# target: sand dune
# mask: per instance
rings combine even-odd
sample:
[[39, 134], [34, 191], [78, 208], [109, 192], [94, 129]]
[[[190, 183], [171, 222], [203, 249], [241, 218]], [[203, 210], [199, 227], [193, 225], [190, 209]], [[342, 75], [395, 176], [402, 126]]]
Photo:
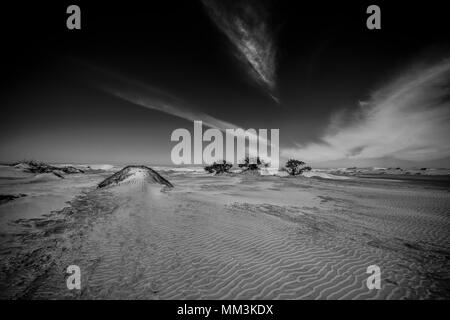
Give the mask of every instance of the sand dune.
[[147, 184], [160, 184], [164, 185], [168, 187], [173, 187], [173, 185], [168, 181], [152, 169], [146, 166], [127, 166], [106, 179], [100, 183], [99, 183], [98, 187], [101, 188], [126, 184], [141, 184], [144, 186]]
[[[2, 237], [0, 284], [1, 298], [72, 298], [203, 299], [364, 299], [449, 298], [448, 284], [450, 261], [449, 215], [450, 195], [446, 189], [424, 187], [404, 183], [358, 180], [324, 180], [299, 177], [293, 178], [230, 175], [214, 176], [175, 172], [164, 175], [175, 187], [168, 189], [158, 184], [138, 183], [119, 184], [107, 189], [88, 189], [63, 210], [41, 218], [15, 220], [16, 234]], [[82, 271], [82, 291], [68, 291], [65, 284], [65, 268], [71, 264], [78, 264]], [[380, 266], [382, 273], [382, 290], [368, 290], [366, 268], [373, 264]]]

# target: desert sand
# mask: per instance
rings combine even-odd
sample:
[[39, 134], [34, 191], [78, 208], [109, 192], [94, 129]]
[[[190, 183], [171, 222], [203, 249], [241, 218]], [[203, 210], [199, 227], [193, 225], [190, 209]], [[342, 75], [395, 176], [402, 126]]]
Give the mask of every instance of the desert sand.
[[[0, 298], [5, 299], [444, 299], [450, 298], [450, 196], [448, 183], [402, 179], [376, 179], [352, 176], [335, 178], [262, 176], [237, 174], [212, 175], [191, 170], [157, 170], [174, 187], [148, 182], [139, 175], [126, 183], [97, 188], [98, 184], [111, 175], [110, 171], [71, 175], [59, 180], [21, 176], [0, 180], [1, 194], [29, 194], [0, 205], [1, 224], [0, 251]], [[66, 286], [66, 267], [77, 264], [81, 270], [81, 290], [68, 290]], [[369, 290], [366, 285], [367, 269], [371, 264], [381, 267], [381, 290]]]

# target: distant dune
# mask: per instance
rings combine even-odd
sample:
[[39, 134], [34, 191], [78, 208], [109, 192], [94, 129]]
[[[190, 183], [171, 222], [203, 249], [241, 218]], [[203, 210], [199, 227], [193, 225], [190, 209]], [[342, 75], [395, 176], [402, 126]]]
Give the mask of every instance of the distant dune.
[[328, 169], [327, 171], [333, 173], [349, 175], [361, 175], [365, 174], [374, 175], [450, 175], [450, 169], [446, 168], [402, 168], [398, 167], [394, 168], [367, 167], [357, 168], [359, 167], [352, 167], [350, 168]]

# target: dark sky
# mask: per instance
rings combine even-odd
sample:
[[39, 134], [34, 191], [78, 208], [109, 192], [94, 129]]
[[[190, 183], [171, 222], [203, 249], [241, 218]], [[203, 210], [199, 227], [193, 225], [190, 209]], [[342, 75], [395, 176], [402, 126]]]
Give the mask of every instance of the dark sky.
[[[396, 79], [409, 78], [408, 70], [418, 64], [426, 70], [449, 56], [448, 16], [442, 2], [431, 1], [416, 6], [407, 1], [377, 1], [381, 9], [382, 30], [366, 29], [366, 9], [373, 1], [336, 1], [307, 3], [298, 1], [246, 1], [251, 5], [262, 6], [264, 21], [276, 50], [275, 93], [280, 102], [276, 103], [246, 72], [248, 66], [237, 58], [236, 48], [210, 15], [202, 1], [159, 1], [109, 3], [80, 1], [51, 4], [36, 2], [2, 5], [1, 32], [3, 81], [1, 99], [2, 116], [0, 120], [0, 161], [31, 159], [56, 162], [170, 164], [171, 134], [175, 128], [186, 128], [192, 131], [192, 121], [159, 111], [146, 108], [108, 93], [103, 88], [111, 83], [115, 89], [133, 90], [147, 85], [151, 90], [137, 90], [141, 95], [156, 95], [176, 104], [177, 108], [208, 115], [244, 128], [279, 128], [282, 157], [288, 157], [291, 150], [315, 144], [331, 147], [324, 159], [347, 165], [349, 150], [369, 150], [373, 147], [384, 148], [375, 138], [355, 142], [351, 145], [323, 137], [335, 130], [344, 133], [368, 114], [360, 115], [361, 101], [370, 101], [374, 110], [384, 103], [375, 92], [396, 90]], [[378, 156], [368, 152], [353, 160], [359, 163], [423, 163], [448, 158], [447, 146], [434, 148], [429, 158], [416, 155], [424, 150], [427, 139], [448, 133], [445, 128], [431, 132], [431, 122], [428, 127], [412, 133], [416, 142], [427, 136], [422, 145], [407, 145], [397, 150], [390, 145]], [[77, 3], [81, 8], [82, 29], [69, 31], [66, 27], [66, 7]], [[346, 148], [343, 157], [336, 148]], [[449, 113], [435, 111], [443, 118]], [[321, 159], [311, 157], [312, 161], [319, 163]], [[240, 5], [231, 0], [230, 7]], [[338, 129], [332, 127], [338, 118]], [[392, 117], [400, 115], [396, 109]]]

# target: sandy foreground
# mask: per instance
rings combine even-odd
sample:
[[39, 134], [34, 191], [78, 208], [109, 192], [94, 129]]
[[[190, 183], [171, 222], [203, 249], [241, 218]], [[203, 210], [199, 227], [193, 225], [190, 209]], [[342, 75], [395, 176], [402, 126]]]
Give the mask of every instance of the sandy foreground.
[[[95, 188], [109, 173], [71, 175], [65, 179], [19, 180], [0, 180], [0, 191], [27, 192], [33, 195], [0, 204], [0, 298], [65, 299], [353, 299], [450, 298], [450, 189], [445, 185], [397, 179], [353, 178], [336, 180], [299, 177], [256, 176], [235, 174], [219, 176], [178, 172], [161, 172], [175, 187], [171, 189], [158, 185], [133, 183], [105, 189]], [[68, 290], [66, 284], [66, 267], [77, 264], [81, 269], [81, 290]], [[381, 267], [381, 290], [369, 290], [366, 285], [367, 269], [371, 264]], [[69, 200], [64, 210], [55, 209]]]

